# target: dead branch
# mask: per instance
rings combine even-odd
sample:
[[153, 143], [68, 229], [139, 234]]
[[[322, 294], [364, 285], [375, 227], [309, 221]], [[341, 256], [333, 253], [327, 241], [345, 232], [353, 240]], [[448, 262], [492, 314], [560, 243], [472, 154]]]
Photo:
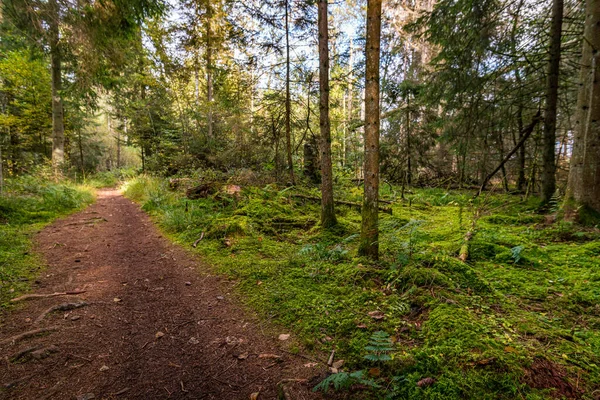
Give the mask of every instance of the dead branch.
[[0, 342], [1, 345], [8, 344], [10, 343], [14, 344], [19, 341], [38, 335], [44, 333], [55, 331], [60, 328], [57, 326], [50, 326], [52, 327], [42, 328], [36, 329], [19, 334]]
[[44, 319], [47, 314], [57, 311], [66, 311], [86, 306], [89, 304], [83, 301], [79, 301], [81, 302], [71, 303], [63, 303], [52, 307], [43, 312], [34, 322], [34, 324], [36, 324], [40, 322]]
[[192, 247], [195, 248], [196, 248], [198, 244], [203, 238], [205, 233], [203, 232], [202, 232], [200, 237], [193, 243]]
[[505, 163], [516, 153], [519, 148], [521, 148], [532, 133], [535, 127], [541, 120], [541, 112], [538, 110], [532, 121], [528, 126], [524, 128], [522, 132], [522, 136], [520, 140], [514, 148], [509, 152], [495, 169], [489, 174], [483, 180], [478, 192], [474, 197], [478, 197], [485, 189], [488, 182], [497, 172], [501, 170]]
[[87, 292], [84, 290], [74, 290], [76, 291], [57, 292], [49, 294], [29, 294], [14, 298], [9, 301], [14, 302], [16, 302], [26, 300], [41, 298], [45, 298], [61, 296], [70, 295], [76, 295], [81, 294]]
[[[304, 195], [300, 194], [291, 194], [292, 197], [304, 199], [318, 202], [322, 202], [320, 197]], [[362, 209], [362, 203], [346, 201], [338, 200], [333, 201], [337, 204], [345, 205]], [[379, 211], [392, 215], [392, 209], [387, 207], [379, 206]]]
[[29, 347], [16, 353], [9, 358], [13, 363], [23, 358], [33, 352], [38, 350], [42, 347], [38, 345], [30, 347]]

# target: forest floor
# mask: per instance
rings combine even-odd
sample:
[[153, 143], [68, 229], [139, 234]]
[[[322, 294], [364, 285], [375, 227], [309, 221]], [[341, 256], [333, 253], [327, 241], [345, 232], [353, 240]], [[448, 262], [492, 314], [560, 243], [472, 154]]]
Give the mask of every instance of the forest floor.
[[228, 281], [212, 274], [210, 269], [183, 249], [163, 238], [140, 208], [115, 190], [99, 191], [97, 202], [86, 209], [54, 223], [37, 235], [36, 250], [42, 254], [49, 266], [34, 284], [33, 294], [64, 294], [19, 301], [16, 308], [4, 314], [0, 336], [0, 356], [4, 365], [0, 370], [0, 398], [21, 399], [181, 399], [253, 399], [273, 399], [282, 389], [295, 399], [320, 397], [310, 389], [323, 378], [324, 363], [300, 354], [294, 338], [265, 326], [248, 310], [239, 305]]

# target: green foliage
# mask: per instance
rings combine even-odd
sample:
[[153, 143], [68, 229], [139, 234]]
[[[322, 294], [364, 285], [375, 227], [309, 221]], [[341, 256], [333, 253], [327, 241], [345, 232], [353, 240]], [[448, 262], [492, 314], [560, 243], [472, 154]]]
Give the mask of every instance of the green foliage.
[[371, 336], [365, 349], [369, 353], [364, 356], [366, 360], [378, 362], [383, 361], [389, 361], [392, 359], [389, 353], [394, 350], [392, 342], [390, 335], [383, 331], [375, 331]]
[[348, 250], [344, 249], [340, 243], [330, 248], [326, 245], [322, 243], [317, 243], [315, 244], [307, 244], [302, 247], [299, 252], [298, 255], [309, 257], [310, 259], [317, 260], [335, 262], [339, 262], [344, 260], [348, 258]]
[[380, 387], [371, 379], [365, 378], [365, 373], [361, 370], [349, 373], [344, 371], [332, 374], [319, 383], [318, 385], [314, 387], [313, 391], [322, 391], [326, 394], [328, 392], [330, 387], [333, 386], [334, 390], [341, 390], [350, 388], [353, 384], [359, 384], [374, 388]]
[[525, 247], [521, 245], [520, 245], [512, 248], [511, 249], [511, 255], [513, 259], [515, 264], [519, 263], [519, 262], [521, 259], [521, 254]]
[[58, 217], [77, 210], [93, 201], [93, 193], [90, 188], [76, 185], [66, 181], [55, 183], [47, 177], [45, 170], [39, 170], [35, 176], [23, 176], [17, 179], [7, 180], [5, 188], [5, 192], [0, 198], [0, 305], [5, 308], [8, 300], [27, 290], [30, 284], [37, 276], [43, 267], [43, 263], [31, 250], [32, 245], [31, 238], [34, 233]]
[[[295, 189], [245, 187], [236, 200], [220, 192], [209, 198], [191, 201], [169, 190], [164, 180], [142, 175], [125, 185], [127, 194], [137, 198], [175, 240], [189, 245], [205, 233], [196, 250], [221, 273], [235, 280], [244, 299], [265, 318], [285, 326], [292, 326], [306, 349], [330, 353], [332, 345], [351, 371], [362, 370], [378, 361], [382, 376], [361, 375], [380, 386], [374, 387], [345, 372], [321, 384], [320, 389], [357, 384], [370, 387], [374, 398], [445, 399], [508, 399], [521, 392], [525, 398], [549, 398], [547, 392], [522, 383], [531, 360], [540, 352], [558, 366], [587, 377], [579, 383], [588, 394], [600, 381], [600, 335], [598, 331], [597, 304], [599, 275], [595, 269], [600, 261], [600, 232], [573, 224], [545, 225], [535, 213], [536, 202], [515, 203], [513, 196], [491, 195], [485, 202], [487, 215], [479, 219], [476, 234], [469, 244], [471, 256], [466, 264], [457, 257], [465, 232], [460, 229], [459, 211], [463, 195], [451, 193], [438, 207], [419, 202], [393, 205], [394, 216], [381, 215], [381, 261], [374, 265], [354, 257], [357, 244], [354, 238], [359, 229], [360, 215], [356, 209], [340, 208], [341, 231], [323, 231], [306, 221], [318, 221], [319, 204], [294, 200], [290, 195]], [[396, 351], [382, 332], [389, 332], [400, 344]], [[432, 190], [414, 190], [415, 198], [432, 196]], [[436, 382], [423, 388], [416, 384], [428, 376]], [[371, 361], [364, 358], [366, 346], [374, 348]], [[517, 263], [512, 249], [523, 245]], [[376, 320], [368, 314], [376, 310], [384, 317]], [[402, 244], [412, 242], [413, 255], [408, 257], [409, 248]], [[357, 200], [351, 187], [347, 199]], [[406, 257], [402, 264], [397, 261], [403, 253]]]

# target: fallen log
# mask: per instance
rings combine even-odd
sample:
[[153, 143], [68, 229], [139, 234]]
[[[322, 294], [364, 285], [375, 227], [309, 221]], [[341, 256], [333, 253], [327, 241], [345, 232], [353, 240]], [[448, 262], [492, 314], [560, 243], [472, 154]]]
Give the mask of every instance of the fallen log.
[[[346, 201], [338, 200], [334, 200], [334, 203], [342, 205], [345, 205], [362, 209], [362, 203]], [[322, 202], [320, 197], [304, 195], [300, 194], [291, 194], [292, 197], [304, 199], [318, 202]], [[379, 211], [392, 215], [392, 208], [384, 207], [379, 205]]]
[[87, 292], [84, 290], [74, 290], [76, 291], [57, 292], [49, 294], [29, 294], [14, 298], [9, 301], [14, 302], [16, 302], [26, 300], [41, 298], [55, 297], [59, 296], [72, 295], [76, 295], [81, 294]]

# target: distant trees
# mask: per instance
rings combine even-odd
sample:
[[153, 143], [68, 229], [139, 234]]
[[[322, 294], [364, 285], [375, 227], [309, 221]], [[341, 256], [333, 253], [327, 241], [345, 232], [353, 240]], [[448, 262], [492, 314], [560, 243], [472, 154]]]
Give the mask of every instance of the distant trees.
[[65, 139], [63, 71], [65, 61], [70, 60], [71, 72], [75, 73], [78, 85], [88, 85], [90, 81], [98, 82], [99, 71], [105, 74], [107, 69], [115, 67], [109, 64], [117, 59], [108, 55], [118, 47], [119, 41], [130, 33], [144, 17], [157, 13], [162, 9], [162, 4], [157, 0], [136, 0], [128, 2], [98, 2], [84, 1], [73, 3], [63, 0], [39, 1], [7, 0], [2, 3], [2, 14], [19, 30], [23, 33], [23, 37], [29, 39], [32, 46], [47, 45], [51, 61], [52, 110], [52, 161], [55, 171], [65, 162]]
[[[5, 0], [2, 4], [0, 77], [0, 150], [9, 174], [23, 170], [33, 160], [53, 159], [55, 168], [62, 164], [83, 175], [100, 164], [96, 134], [101, 125], [114, 151], [101, 168], [118, 167], [134, 145], [143, 169], [167, 175], [189, 173], [203, 167], [227, 171], [244, 168], [264, 171], [281, 184], [303, 184], [303, 178], [294, 171], [306, 170], [304, 182], [321, 183], [323, 228], [336, 224], [333, 191], [335, 182], [342, 180], [365, 183], [360, 255], [377, 258], [379, 178], [401, 186], [399, 197], [406, 198], [406, 186], [434, 185], [449, 188], [487, 188], [515, 191], [525, 196], [539, 193], [545, 203], [565, 190], [570, 159], [572, 163], [567, 198], [596, 209], [595, 109], [595, 26], [589, 24], [598, 0], [588, 0], [586, 15], [577, 0], [546, 0], [553, 13], [527, 0], [423, 0], [391, 2], [383, 11], [379, 0], [368, 1], [366, 20], [359, 1], [332, 3], [301, 0], [181, 0], [169, 2], [177, 18], [166, 18], [162, 0], [103, 1], [37, 0]], [[586, 40], [581, 54], [581, 33], [586, 17]], [[543, 109], [543, 125], [536, 113]]]

